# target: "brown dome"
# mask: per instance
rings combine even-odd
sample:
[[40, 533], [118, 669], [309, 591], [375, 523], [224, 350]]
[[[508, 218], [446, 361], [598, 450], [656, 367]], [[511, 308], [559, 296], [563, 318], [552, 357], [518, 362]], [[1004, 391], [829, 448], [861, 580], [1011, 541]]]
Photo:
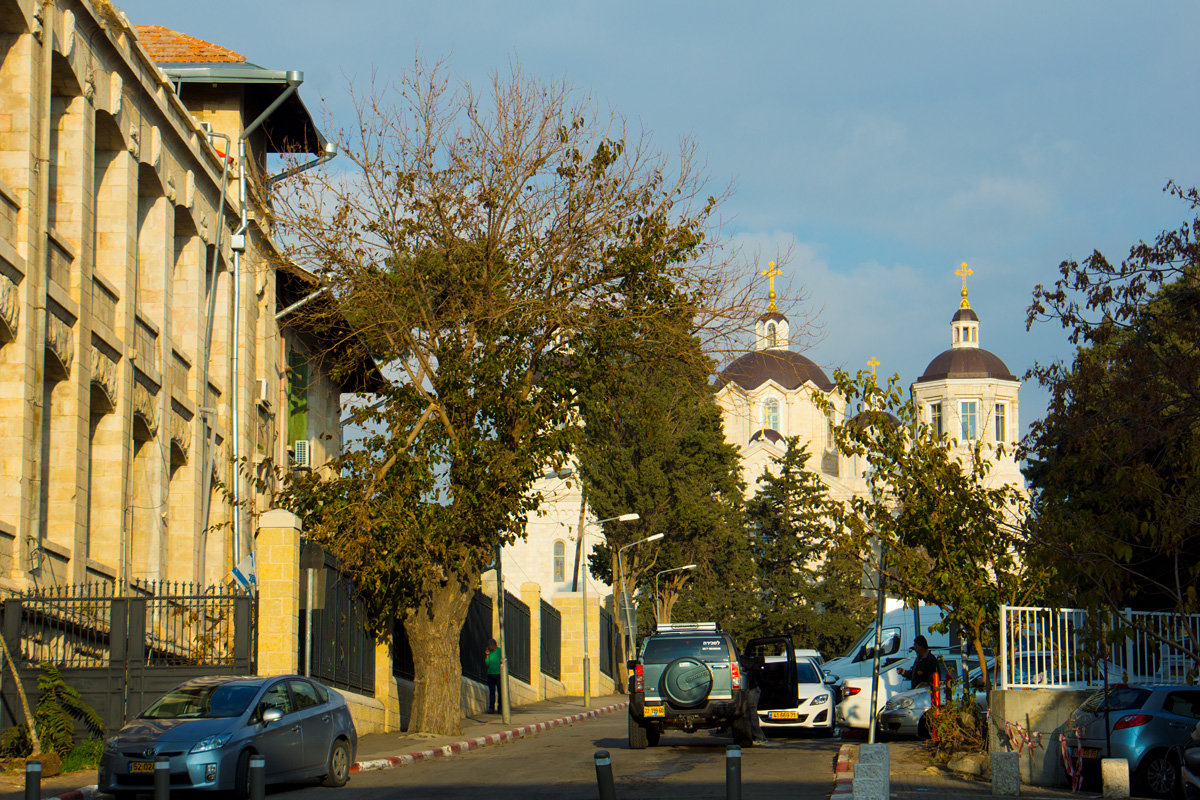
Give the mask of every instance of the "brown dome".
[[946, 350], [932, 360], [916, 383], [923, 383], [947, 379], [995, 379], [1009, 381], [1017, 380], [999, 357], [989, 351], [973, 347], [961, 347]]
[[718, 388], [733, 383], [746, 390], [753, 390], [771, 379], [786, 390], [793, 390], [810, 381], [822, 390], [828, 392], [835, 386], [816, 363], [800, 354], [789, 350], [764, 350], [748, 352], [731, 363], [719, 376]]

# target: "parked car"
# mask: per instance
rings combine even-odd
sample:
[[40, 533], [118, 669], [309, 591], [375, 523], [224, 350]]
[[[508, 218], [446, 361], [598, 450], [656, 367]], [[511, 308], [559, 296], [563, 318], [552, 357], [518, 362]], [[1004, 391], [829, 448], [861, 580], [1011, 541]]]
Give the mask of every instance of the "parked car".
[[[933, 693], [931, 687], [923, 686], [902, 692], [890, 698], [879, 713], [877, 725], [879, 732], [892, 735], [905, 735], [929, 739], [930, 731], [928, 716], [933, 707]], [[982, 672], [976, 667], [970, 670], [967, 687], [980, 711], [986, 711], [987, 703]], [[953, 674], [958, 664], [952, 659], [944, 662], [951, 673], [951, 681], [956, 683], [957, 677]], [[943, 703], [948, 700], [948, 689], [940, 689]], [[953, 687], [954, 692], [962, 691], [960, 687]]]
[[340, 787], [347, 782], [357, 743], [356, 731], [345, 699], [321, 684], [298, 675], [269, 677], [214, 677], [191, 680], [163, 695], [115, 735], [106, 740], [99, 767], [98, 783], [100, 791], [127, 798], [153, 787], [155, 761], [168, 758], [172, 789], [211, 790], [243, 797], [249, 796], [249, 762], [252, 755], [264, 756], [267, 783], [320, 779], [328, 786]]
[[[663, 624], [643, 640], [638, 657], [628, 663], [632, 672], [628, 722], [628, 740], [631, 750], [657, 745], [664, 730], [673, 729], [690, 733], [703, 728], [731, 728], [735, 742], [743, 746], [752, 746], [751, 677], [744, 673], [733, 638], [713, 622]], [[777, 690], [794, 692], [795, 662], [791, 640], [785, 637], [753, 640], [746, 645], [747, 662], [759, 665], [754, 680], [766, 694]], [[786, 664], [765, 666], [765, 656], [772, 653], [785, 654]]]
[[[790, 696], [782, 693], [777, 698], [764, 692], [759, 701], [758, 710], [760, 725], [763, 729], [799, 729], [812, 730], [825, 735], [831, 735], [836, 731], [834, 693], [818, 663], [812, 658], [799, 656], [795, 659], [796, 693]], [[784, 656], [770, 656], [765, 659], [766, 665], [786, 662]]]
[[[837, 708], [837, 724], [845, 727], [866, 730], [870, 727], [871, 709], [871, 674], [844, 679], [835, 687], [840, 694]], [[910, 655], [903, 659], [896, 661], [881, 669], [876, 686], [876, 710], [881, 711], [891, 699], [913, 688], [909, 679], [900, 674], [901, 669], [911, 669], [916, 659]], [[963, 658], [959, 648], [930, 648], [935, 655], [945, 666], [952, 677], [962, 673]], [[969, 657], [966, 663], [977, 665], [978, 661]]]
[[1125, 759], [1129, 765], [1130, 773], [1141, 787], [1158, 796], [1167, 797], [1175, 790], [1178, 779], [1178, 765], [1171, 757], [1172, 748], [1187, 742], [1200, 717], [1200, 687], [1189, 685], [1140, 684], [1115, 686], [1092, 694], [1068, 718], [1067, 729], [1080, 729], [1077, 752], [1088, 769], [1097, 770], [1099, 759], [1105, 756]]

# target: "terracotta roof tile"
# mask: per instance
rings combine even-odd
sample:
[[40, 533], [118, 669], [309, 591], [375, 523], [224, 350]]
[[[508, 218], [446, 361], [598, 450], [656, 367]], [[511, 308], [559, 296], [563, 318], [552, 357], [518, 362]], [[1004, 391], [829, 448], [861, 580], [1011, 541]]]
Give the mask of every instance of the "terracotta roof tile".
[[247, 61], [245, 56], [223, 47], [161, 26], [149, 25], [135, 25], [135, 29], [139, 40], [155, 63], [239, 63]]

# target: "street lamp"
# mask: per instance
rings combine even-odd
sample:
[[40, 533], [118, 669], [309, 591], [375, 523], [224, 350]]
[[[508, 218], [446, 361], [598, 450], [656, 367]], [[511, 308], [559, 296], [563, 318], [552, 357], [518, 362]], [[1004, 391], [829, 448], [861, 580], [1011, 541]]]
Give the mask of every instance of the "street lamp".
[[661, 605], [658, 585], [659, 576], [674, 572], [694, 570], [698, 564], [690, 564], [685, 566], [658, 571], [655, 575], [654, 587], [655, 587], [654, 593], [656, 614], [656, 621], [661, 623]]
[[[618, 577], [620, 584], [620, 590], [618, 600], [618, 611], [620, 611], [622, 602], [626, 600], [624, 584], [623, 563], [622, 555], [624, 550], [636, 545], [647, 543], [664, 538], [664, 533], [658, 533], [643, 539], [632, 542], [618, 549], [617, 555], [618, 559]], [[632, 651], [634, 643], [630, 634], [631, 620], [629, 610], [632, 605], [632, 600], [628, 597], [628, 602], [624, 602], [625, 610], [625, 622], [623, 626], [626, 640], [625, 645], [626, 658]]]
[[[581, 565], [582, 579], [583, 636], [583, 683], [585, 708], [590, 707], [590, 666], [588, 628], [587, 583], [587, 555], [585, 537], [587, 531], [581, 531], [580, 538], [580, 548], [584, 551]], [[600, 526], [608, 522], [626, 522], [639, 520], [640, 516], [637, 512], [599, 520], [595, 523]]]

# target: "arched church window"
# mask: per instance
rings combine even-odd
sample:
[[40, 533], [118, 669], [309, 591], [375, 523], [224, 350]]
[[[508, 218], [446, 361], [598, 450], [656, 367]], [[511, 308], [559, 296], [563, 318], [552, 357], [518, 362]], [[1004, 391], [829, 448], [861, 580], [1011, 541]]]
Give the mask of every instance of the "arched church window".
[[556, 540], [553, 544], [553, 582], [563, 582], [565, 579], [565, 544], [563, 540]]
[[774, 322], [768, 324], [766, 329], [767, 349], [775, 349], [777, 345], [777, 326]]
[[763, 402], [763, 427], [767, 429], [779, 430], [780, 426], [779, 415], [779, 401], [775, 398], [769, 398]]

